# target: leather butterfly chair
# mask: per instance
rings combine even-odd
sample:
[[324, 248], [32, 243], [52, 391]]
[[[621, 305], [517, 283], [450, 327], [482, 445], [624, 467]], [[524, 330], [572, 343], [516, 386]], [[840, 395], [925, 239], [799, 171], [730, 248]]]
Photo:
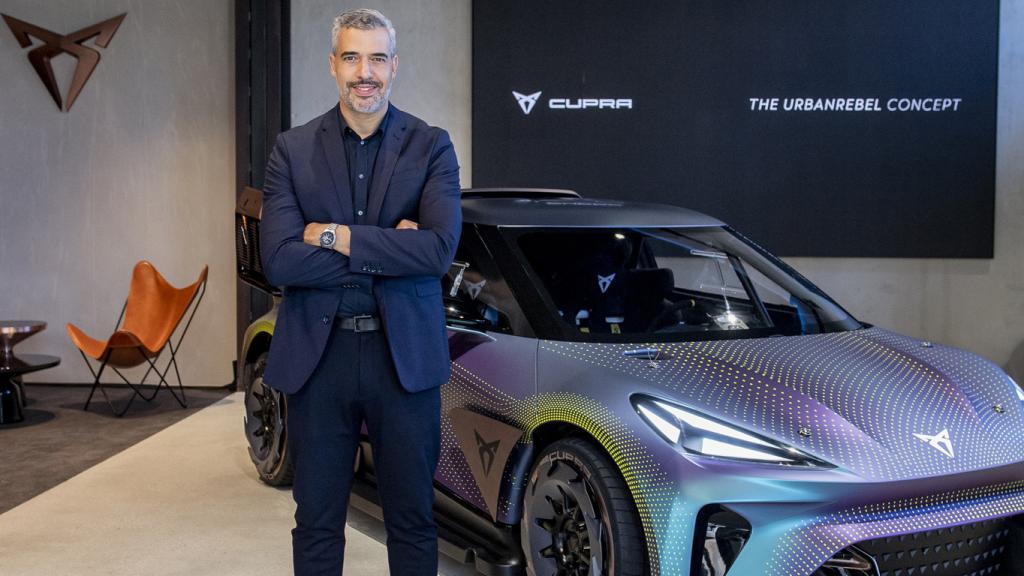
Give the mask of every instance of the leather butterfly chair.
[[[137, 395], [148, 403], [164, 385], [182, 408], [187, 406], [176, 357], [178, 350], [205, 292], [208, 266], [204, 266], [196, 282], [183, 288], [176, 288], [166, 281], [149, 261], [141, 261], [134, 267], [128, 295], [114, 332], [105, 342], [90, 337], [73, 324], [67, 324], [66, 329], [74, 345], [78, 348], [94, 377], [93, 385], [84, 407], [87, 411], [95, 390], [99, 388], [111, 409], [119, 417], [125, 414]], [[115, 408], [100, 379], [107, 365], [132, 389], [132, 394], [121, 411]], [[138, 366], [144, 363], [150, 365], [139, 383], [131, 383], [118, 369]], [[170, 352], [170, 359], [161, 373], [155, 362], [166, 347]], [[172, 365], [177, 378], [180, 397], [167, 381], [166, 376]], [[145, 380], [153, 373], [160, 379], [150, 394], [146, 395]], [[188, 318], [175, 343], [171, 338], [189, 310]], [[88, 356], [100, 363], [98, 370], [94, 370]]]

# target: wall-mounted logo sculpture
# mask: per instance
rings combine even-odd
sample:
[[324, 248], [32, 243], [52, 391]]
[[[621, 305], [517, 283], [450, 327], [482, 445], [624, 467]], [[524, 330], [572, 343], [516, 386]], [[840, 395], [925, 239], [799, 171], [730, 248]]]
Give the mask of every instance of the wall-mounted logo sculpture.
[[[103, 48], [107, 47], [126, 14], [123, 14], [67, 35], [61, 35], [4, 14], [2, 16], [23, 49], [33, 45], [30, 36], [44, 43], [28, 52], [29, 60], [59, 109], [68, 112], [100, 60], [99, 51], [82, 45], [87, 41], [95, 37], [95, 45]], [[76, 58], [77, 63], [67, 96], [65, 105], [59, 90], [50, 61], [62, 53], [66, 53]]]

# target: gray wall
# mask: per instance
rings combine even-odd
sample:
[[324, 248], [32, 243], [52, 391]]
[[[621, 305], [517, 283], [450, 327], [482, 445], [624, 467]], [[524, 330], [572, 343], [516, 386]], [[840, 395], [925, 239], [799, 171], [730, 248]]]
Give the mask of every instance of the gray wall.
[[[92, 379], [64, 331], [64, 324], [71, 321], [96, 338], [109, 337], [126, 296], [133, 264], [147, 258], [176, 286], [193, 282], [204, 264], [211, 266], [208, 291], [180, 354], [185, 382], [192, 385], [222, 385], [230, 382], [235, 348], [235, 290], [232, 225], [234, 198], [233, 4], [226, 0], [89, 0], [0, 0], [1, 12], [64, 35], [127, 11], [126, 17], [70, 112], [58, 111], [6, 24], [0, 24], [0, 151], [0, 318], [47, 320], [49, 329], [19, 345], [17, 351], [60, 355], [62, 366], [30, 377], [29, 381], [80, 382]], [[65, 55], [53, 61], [64, 95], [75, 60]]]
[[361, 2], [342, 2], [323, 0], [292, 0], [291, 29], [291, 125], [299, 126], [338, 104], [338, 89], [329, 71], [330, 31], [333, 17], [344, 10], [361, 7], [378, 9], [391, 19], [396, 29], [399, 64], [391, 99], [396, 106], [448, 131], [456, 148], [464, 185], [468, 185], [471, 172], [470, 143], [471, 13], [469, 0], [436, 0], [413, 2], [400, 0]]
[[[907, 334], [965, 348], [1009, 367], [1012, 374], [1024, 383], [1024, 196], [1024, 43], [1024, 1], [1006, 0], [1001, 3], [995, 257], [991, 260], [910, 260], [793, 258], [789, 261], [863, 320]], [[399, 76], [392, 96], [396, 104], [451, 132], [461, 161], [463, 186], [470, 183], [471, 1], [465, 0], [369, 2], [393, 19], [398, 32]], [[304, 123], [337, 102], [337, 92], [327, 68], [330, 18], [339, 11], [358, 4], [318, 1], [292, 3], [292, 125]]]

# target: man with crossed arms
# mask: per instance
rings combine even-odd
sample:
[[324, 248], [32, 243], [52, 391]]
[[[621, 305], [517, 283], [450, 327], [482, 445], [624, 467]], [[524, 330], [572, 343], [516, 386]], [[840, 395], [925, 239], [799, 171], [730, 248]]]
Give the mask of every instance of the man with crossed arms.
[[361, 425], [365, 422], [371, 442], [384, 515], [391, 575], [437, 575], [437, 529], [432, 516], [433, 478], [439, 453], [440, 385], [449, 379], [450, 368], [440, 280], [452, 263], [461, 227], [460, 190], [457, 157], [447, 133], [395, 108], [388, 100], [398, 63], [394, 27], [379, 11], [360, 9], [343, 13], [333, 21], [330, 71], [339, 88], [339, 104], [309, 123], [281, 134], [268, 161], [261, 229], [261, 250], [267, 280], [284, 288], [264, 380], [287, 395], [288, 437], [295, 464], [296, 527], [292, 530], [294, 567], [296, 575], [338, 574], [343, 564], [345, 519]]

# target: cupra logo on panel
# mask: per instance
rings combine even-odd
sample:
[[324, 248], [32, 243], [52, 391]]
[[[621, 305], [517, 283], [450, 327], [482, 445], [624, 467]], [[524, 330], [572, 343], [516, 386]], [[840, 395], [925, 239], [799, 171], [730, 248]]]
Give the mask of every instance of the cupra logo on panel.
[[532, 110], [542, 92], [537, 92], [527, 95], [514, 91], [512, 92], [524, 114], [528, 115]]
[[[97, 24], [82, 29], [67, 35], [61, 35], [4, 14], [3, 18], [23, 49], [33, 45], [32, 37], [44, 43], [28, 52], [28, 58], [30, 62], [58, 107], [65, 111], [69, 110], [99, 62], [101, 57], [98, 51], [82, 44], [95, 37], [95, 45], [106, 49], [126, 14], [122, 14]], [[77, 62], [66, 100], [65, 106], [56, 81], [50, 61], [62, 53], [68, 54], [76, 58]]]
[[[633, 109], [633, 100], [629, 98], [549, 98], [546, 103], [549, 110], [563, 110], [610, 109], [614, 110]], [[525, 94], [515, 91], [511, 91], [524, 115], [529, 115], [540, 98], [542, 91], [535, 92], [530, 94]]]

